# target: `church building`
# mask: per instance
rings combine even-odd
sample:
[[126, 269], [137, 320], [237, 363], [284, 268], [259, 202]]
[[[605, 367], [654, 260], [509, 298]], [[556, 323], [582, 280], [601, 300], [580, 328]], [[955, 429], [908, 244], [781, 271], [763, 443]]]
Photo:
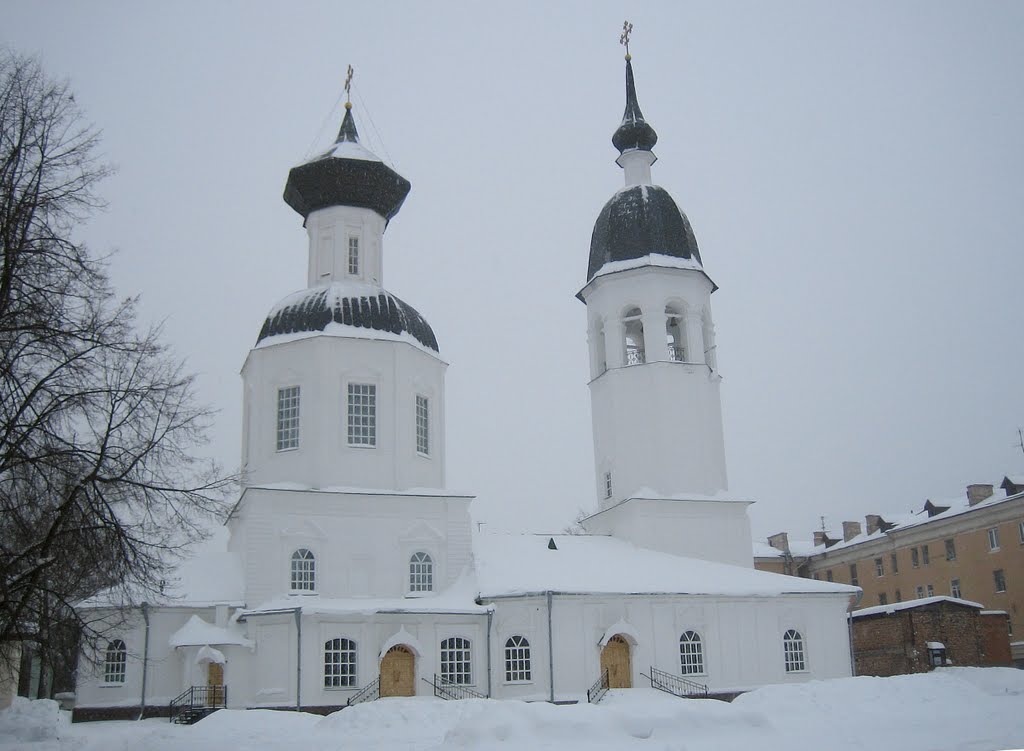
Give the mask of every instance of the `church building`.
[[[333, 147], [289, 172], [283, 198], [301, 217], [308, 236], [307, 287], [273, 305], [243, 366], [242, 489], [224, 527], [224, 549], [188, 560], [162, 600], [137, 608], [79, 668], [77, 720], [173, 713], [184, 720], [215, 707], [297, 709], [324, 713], [380, 697], [426, 695], [454, 699], [478, 696], [560, 702], [598, 700], [605, 690], [651, 683], [681, 695], [728, 695], [767, 684], [849, 676], [852, 668], [846, 612], [858, 588], [754, 570], [748, 504], [728, 494], [711, 294], [718, 288], [707, 272], [689, 221], [668, 192], [651, 181], [658, 135], [641, 113], [627, 53], [625, 115], [612, 138], [625, 181], [598, 214], [580, 301], [586, 305], [597, 510], [582, 521], [584, 535], [475, 533], [470, 514], [471, 497], [446, 491], [445, 363], [432, 327], [416, 309], [386, 289], [383, 274], [384, 236], [412, 186], [361, 144], [350, 103]], [[103, 618], [103, 604], [94, 600], [89, 616]]]

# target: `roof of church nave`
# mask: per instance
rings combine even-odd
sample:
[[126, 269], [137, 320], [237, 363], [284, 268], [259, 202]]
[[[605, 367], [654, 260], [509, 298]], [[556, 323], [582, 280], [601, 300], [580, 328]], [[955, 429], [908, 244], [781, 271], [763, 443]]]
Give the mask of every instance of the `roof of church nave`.
[[[593, 279], [607, 263], [639, 258], [654, 253], [701, 262], [697, 241], [687, 218], [666, 190], [656, 185], [633, 185], [619, 190], [602, 208], [593, 230], [587, 280]], [[613, 135], [612, 144], [623, 154], [632, 151], [651, 151], [657, 141], [657, 134], [644, 118], [637, 101], [631, 59], [626, 59], [626, 106], [622, 122]]]
[[335, 333], [342, 336], [359, 336], [360, 332], [377, 332], [399, 336], [408, 335], [421, 345], [435, 352], [439, 352], [437, 341], [432, 329], [424, 317], [411, 306], [384, 289], [371, 284], [336, 281], [329, 285], [305, 289], [288, 296], [274, 306], [265, 320], [258, 337], [257, 344], [271, 337], [290, 334], [326, 332], [333, 323], [346, 328]]

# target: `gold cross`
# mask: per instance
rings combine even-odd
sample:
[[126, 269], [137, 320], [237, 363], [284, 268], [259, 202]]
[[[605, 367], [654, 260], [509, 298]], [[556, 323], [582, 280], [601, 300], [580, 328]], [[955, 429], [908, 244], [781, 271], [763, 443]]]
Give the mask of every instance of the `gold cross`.
[[351, 84], [354, 72], [354, 70], [351, 65], [348, 65], [347, 70], [347, 74], [344, 86], [344, 89], [346, 93], [346, 103], [347, 107], [351, 107], [351, 101], [350, 96]]
[[620, 42], [626, 49], [626, 59], [628, 60], [632, 58], [629, 52], [629, 38], [633, 28], [633, 25], [627, 21], [624, 21], [623, 28], [620, 38]]

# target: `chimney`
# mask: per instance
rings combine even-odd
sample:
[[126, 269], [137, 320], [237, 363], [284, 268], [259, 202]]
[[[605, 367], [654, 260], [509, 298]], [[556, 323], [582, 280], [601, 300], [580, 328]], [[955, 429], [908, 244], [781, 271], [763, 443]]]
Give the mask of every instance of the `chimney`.
[[849, 521], [845, 521], [842, 523], [843, 529], [843, 538], [844, 542], [849, 541], [853, 538], [861, 534], [861, 526], [859, 522]]
[[969, 506], [974, 506], [992, 496], [994, 491], [994, 486], [991, 484], [970, 484], [966, 489]]
[[788, 533], [784, 532], [781, 532], [768, 537], [768, 544], [772, 547], [787, 553], [789, 553]]
[[823, 530], [815, 530], [814, 535], [813, 541], [815, 547], [820, 546], [825, 544], [827, 539], [827, 533]]
[[870, 535], [876, 532], [880, 527], [880, 523], [882, 519], [879, 515], [875, 515], [866, 515], [865, 519], [866, 525], [866, 533]]

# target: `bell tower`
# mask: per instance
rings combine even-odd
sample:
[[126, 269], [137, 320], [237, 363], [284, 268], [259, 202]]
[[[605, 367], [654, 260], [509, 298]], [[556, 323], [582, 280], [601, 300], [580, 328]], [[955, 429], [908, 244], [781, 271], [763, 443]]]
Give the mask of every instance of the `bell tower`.
[[[577, 296], [587, 307], [591, 399], [598, 513], [583, 522], [590, 531], [621, 535], [639, 544], [680, 554], [751, 565], [746, 502], [724, 501], [727, 485], [718, 367], [710, 296], [718, 288], [706, 272], [691, 225], [668, 192], [651, 181], [658, 135], [645, 119], [638, 104], [631, 56], [626, 52], [626, 104], [622, 122], [611, 137], [626, 184], [603, 206], [593, 229], [586, 283]], [[700, 535], [722, 532], [746, 538], [746, 548], [720, 554]], [[698, 533], [693, 519], [719, 519]], [[675, 522], [685, 518], [688, 529], [676, 529]]]

